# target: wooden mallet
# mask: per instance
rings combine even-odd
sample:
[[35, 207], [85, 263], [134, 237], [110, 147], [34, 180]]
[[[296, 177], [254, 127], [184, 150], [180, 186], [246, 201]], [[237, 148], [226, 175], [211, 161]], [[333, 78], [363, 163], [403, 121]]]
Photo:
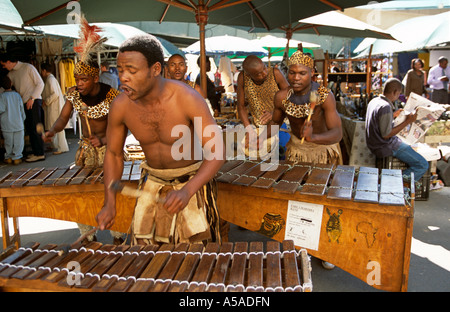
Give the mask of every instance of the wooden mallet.
[[[309, 122], [313, 113], [317, 100], [318, 95], [317, 95], [316, 91], [311, 91], [310, 96], [310, 109], [306, 122], [307, 123]], [[304, 141], [304, 137], [303, 135], [301, 142], [302, 145]]]
[[83, 113], [83, 117], [84, 115], [87, 126], [89, 137], [91, 136], [91, 130], [89, 120], [87, 116], [88, 106], [86, 104], [82, 104], [81, 106], [81, 110]]
[[63, 255], [63, 254], [68, 252], [69, 250], [73, 248], [87, 237], [90, 235], [94, 234], [98, 229], [98, 227], [95, 227], [83, 234], [73, 243], [69, 246], [69, 245], [62, 246], [58, 253], [59, 256]]

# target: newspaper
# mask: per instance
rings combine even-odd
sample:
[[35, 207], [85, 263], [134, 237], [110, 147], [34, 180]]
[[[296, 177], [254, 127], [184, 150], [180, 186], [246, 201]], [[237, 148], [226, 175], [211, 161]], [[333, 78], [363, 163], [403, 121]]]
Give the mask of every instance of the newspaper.
[[402, 112], [394, 119], [394, 127], [403, 122], [408, 114], [414, 114], [417, 110], [417, 117], [416, 121], [410, 124], [397, 134], [398, 137], [407, 144], [411, 145], [419, 141], [425, 134], [430, 127], [442, 114], [450, 105], [437, 104], [419, 95], [412, 92], [409, 97]]

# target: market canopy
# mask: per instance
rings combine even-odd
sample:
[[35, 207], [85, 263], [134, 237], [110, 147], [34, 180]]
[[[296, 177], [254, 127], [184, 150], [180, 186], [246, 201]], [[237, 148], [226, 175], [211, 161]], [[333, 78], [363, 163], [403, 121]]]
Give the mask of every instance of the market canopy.
[[[258, 27], [270, 30], [297, 21], [297, 20], [332, 10], [342, 10], [349, 7], [367, 4], [367, 0], [311, 0], [307, 2], [291, 0], [209, 0], [180, 0], [176, 1], [168, 0], [129, 0], [125, 2], [121, 0], [79, 0], [81, 11], [85, 14], [89, 22], [161, 21], [196, 22], [196, 16], [201, 17], [207, 14], [208, 23], [223, 25], [254, 27]], [[27, 25], [46, 25], [67, 23], [67, 15], [73, 9], [66, 9], [67, 0], [42, 0], [38, 1], [20, 0], [11, 0]]]
[[[252, 55], [261, 56], [266, 56], [269, 54], [267, 50], [257, 43], [250, 40], [238, 37], [224, 35], [226, 36], [219, 36], [209, 37], [205, 39], [205, 50], [207, 55], [212, 56], [219, 56], [223, 55], [228, 56], [245, 56]], [[200, 54], [200, 41], [198, 41], [184, 49], [184, 53], [195, 54]]]
[[450, 11], [439, 14], [423, 16], [413, 18], [405, 20], [392, 26], [387, 30], [400, 40], [400, 42], [378, 39], [377, 40], [368, 38], [364, 40], [352, 52], [361, 56], [368, 55], [372, 44], [372, 55], [401, 52], [412, 51], [433, 47], [450, 42]]
[[[311, 0], [306, 3], [302, 1], [286, 0], [179, 0], [129, 0], [125, 2], [121, 0], [76, 0], [82, 12], [90, 23], [102, 22], [159, 21], [196, 22], [199, 26], [201, 49], [200, 57], [201, 63], [201, 87], [206, 90], [206, 74], [205, 70], [206, 56], [204, 49], [205, 33], [205, 25], [209, 23], [222, 25], [245, 26], [250, 31], [256, 27], [264, 28], [268, 31], [310, 16], [333, 10], [342, 10], [346, 8], [366, 4], [368, 0]], [[12, 0], [23, 19], [26, 25], [46, 25], [67, 23], [68, 14], [77, 10], [72, 7], [68, 10], [66, 6], [75, 2], [63, 0], [43, 0], [39, 1], [19, 0]]]

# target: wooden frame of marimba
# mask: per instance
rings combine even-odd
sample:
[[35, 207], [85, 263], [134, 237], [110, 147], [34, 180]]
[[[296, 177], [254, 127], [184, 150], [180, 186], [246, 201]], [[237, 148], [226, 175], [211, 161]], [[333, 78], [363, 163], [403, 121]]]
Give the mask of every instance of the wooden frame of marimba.
[[377, 168], [361, 168], [357, 172], [353, 166], [339, 166], [335, 168], [329, 165], [298, 164], [293, 166], [288, 164], [278, 164], [273, 171], [263, 171], [260, 164], [254, 162], [234, 160], [226, 163], [219, 172], [217, 179], [219, 191], [218, 204], [222, 218], [241, 227], [270, 236], [274, 240], [281, 241], [285, 239], [287, 228], [286, 223], [289, 201], [295, 201], [323, 205], [322, 218], [320, 228], [320, 237], [317, 250], [307, 249], [309, 254], [337, 266], [376, 288], [391, 291], [407, 291], [414, 212], [414, 185], [411, 186], [410, 203], [405, 198], [401, 171], [384, 169], [380, 176]]
[[[401, 171], [384, 169], [381, 177], [376, 168], [360, 168], [358, 172], [351, 166], [334, 167], [325, 165], [299, 164], [294, 166], [280, 163], [274, 171], [261, 171], [260, 162], [227, 161], [217, 175], [219, 193], [218, 202], [221, 218], [232, 223], [265, 235], [279, 242], [285, 241], [286, 227], [284, 223], [287, 216], [289, 201], [312, 203], [323, 205], [318, 250], [307, 249], [309, 254], [332, 263], [376, 288], [391, 291], [407, 291], [410, 255], [414, 213], [414, 188], [411, 186], [411, 200], [408, 204], [404, 199]], [[11, 173], [0, 179], [0, 206], [4, 249], [20, 246], [17, 218], [26, 216], [57, 219], [96, 226], [95, 216], [103, 204], [104, 189], [101, 173], [89, 168], [67, 168], [34, 169]], [[121, 232], [128, 232], [136, 199], [117, 194], [117, 221], [112, 229]], [[122, 181], [135, 187], [140, 176], [139, 163], [130, 162], [125, 165]], [[280, 226], [262, 232], [266, 215], [279, 218]], [[10, 238], [8, 224], [9, 216], [14, 220], [14, 236]]]

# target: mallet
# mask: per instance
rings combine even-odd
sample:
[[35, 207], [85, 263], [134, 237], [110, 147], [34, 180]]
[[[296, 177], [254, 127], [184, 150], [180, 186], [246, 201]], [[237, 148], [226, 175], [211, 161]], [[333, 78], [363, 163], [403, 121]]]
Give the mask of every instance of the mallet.
[[[311, 91], [310, 98], [310, 109], [306, 122], [307, 124], [310, 120], [312, 115], [317, 101], [317, 97], [318, 97], [316, 92], [315, 91]], [[302, 145], [304, 141], [304, 137], [303, 135], [301, 142]]]

